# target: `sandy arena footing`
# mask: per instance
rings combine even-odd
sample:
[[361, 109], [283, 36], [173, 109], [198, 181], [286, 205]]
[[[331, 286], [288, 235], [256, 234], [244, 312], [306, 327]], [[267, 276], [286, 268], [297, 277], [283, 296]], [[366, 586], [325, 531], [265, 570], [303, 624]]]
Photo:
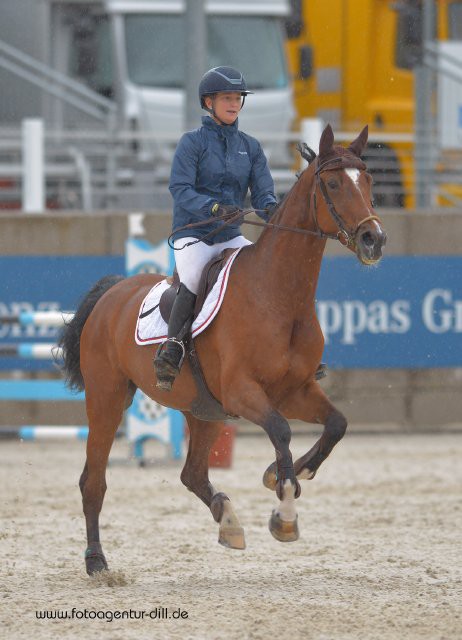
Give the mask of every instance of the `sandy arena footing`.
[[[301, 537], [298, 542], [283, 545], [272, 538], [266, 525], [277, 498], [260, 483], [263, 471], [272, 459], [272, 447], [264, 437], [237, 438], [233, 469], [210, 471], [216, 489], [228, 492], [246, 533], [246, 551], [230, 551], [217, 544], [218, 528], [205, 506], [179, 483], [180, 466], [162, 463], [142, 469], [134, 465], [112, 464], [107, 473], [108, 489], [101, 519], [102, 541], [111, 572], [94, 580], [85, 575], [83, 556], [85, 544], [78, 480], [84, 461], [84, 443], [74, 442], [1, 443], [0, 533], [1, 569], [0, 617], [2, 638], [47, 640], [51, 637], [123, 640], [140, 638], [230, 640], [280, 638], [304, 638], [312, 640], [393, 640], [404, 639], [453, 640], [462, 637], [462, 580], [460, 534], [462, 527], [462, 434], [377, 435], [349, 435], [339, 444], [312, 482], [302, 482], [302, 495], [296, 503]], [[295, 457], [309, 450], [314, 439], [307, 431], [306, 437], [294, 436], [292, 449]], [[55, 620], [37, 618], [38, 611], [58, 611], [74, 618]], [[115, 444], [113, 458], [126, 458], [128, 444], [120, 441]], [[131, 612], [131, 617], [117, 617], [116, 612]], [[160, 445], [153, 445], [152, 455], [158, 455]]]

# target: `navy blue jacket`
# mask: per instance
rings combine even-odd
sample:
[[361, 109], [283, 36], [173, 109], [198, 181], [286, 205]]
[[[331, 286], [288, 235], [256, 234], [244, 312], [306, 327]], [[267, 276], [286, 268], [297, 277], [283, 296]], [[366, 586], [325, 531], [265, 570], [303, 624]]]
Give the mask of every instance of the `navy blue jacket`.
[[[197, 228], [176, 232], [173, 239], [189, 236], [201, 238], [214, 229], [223, 226], [223, 221], [215, 221], [211, 213], [212, 206], [216, 203], [244, 208], [244, 200], [250, 187], [252, 208], [263, 209], [276, 203], [274, 192], [274, 185], [263, 150], [257, 140], [239, 130], [237, 120], [233, 125], [219, 126], [210, 116], [204, 116], [200, 128], [184, 134], [178, 144], [173, 161], [169, 188], [174, 200], [173, 231], [187, 224], [209, 219], [210, 223]], [[240, 224], [226, 226], [204, 242], [211, 244], [227, 241], [241, 234]]]

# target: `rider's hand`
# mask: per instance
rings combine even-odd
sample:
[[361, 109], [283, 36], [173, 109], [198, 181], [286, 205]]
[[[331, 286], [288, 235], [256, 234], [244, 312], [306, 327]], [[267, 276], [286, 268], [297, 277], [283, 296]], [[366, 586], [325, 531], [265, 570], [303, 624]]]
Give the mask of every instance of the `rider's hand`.
[[223, 205], [216, 203], [212, 206], [211, 211], [212, 215], [216, 217], [227, 216], [225, 217], [230, 217], [238, 213], [240, 209], [234, 205]]

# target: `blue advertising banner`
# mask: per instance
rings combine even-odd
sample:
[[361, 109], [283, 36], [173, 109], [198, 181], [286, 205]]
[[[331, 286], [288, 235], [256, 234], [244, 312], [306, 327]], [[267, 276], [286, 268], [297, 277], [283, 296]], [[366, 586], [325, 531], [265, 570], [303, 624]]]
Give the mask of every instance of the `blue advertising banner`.
[[394, 257], [387, 257], [376, 267], [363, 267], [354, 257], [328, 258], [323, 261], [318, 289], [317, 311], [325, 338], [325, 359], [332, 368], [379, 368], [384, 367], [411, 368], [462, 367], [462, 257]]
[[[353, 257], [325, 258], [323, 262], [318, 289], [318, 316], [324, 333], [326, 345], [324, 357], [331, 368], [371, 368], [392, 367], [401, 368], [462, 367], [462, 257], [385, 257], [378, 267], [365, 268]], [[73, 310], [78, 300], [103, 275], [125, 272], [125, 256], [101, 257], [23, 257], [0, 257], [0, 314], [16, 314], [22, 311]], [[0, 324], [0, 344], [28, 341], [51, 342], [56, 339], [57, 330], [49, 327], [24, 327]], [[3, 358], [0, 362], [0, 369], [26, 368], [30, 370], [50, 368], [50, 362]]]
[[[15, 256], [13, 257], [0, 257], [0, 315], [15, 315], [25, 311], [73, 311], [78, 301], [93, 285], [96, 281], [107, 274], [125, 274], [125, 256], [58, 256], [54, 257], [40, 256]], [[59, 330], [51, 327], [41, 327], [0, 324], [0, 344], [15, 344], [27, 341], [51, 343], [55, 341]], [[48, 360], [25, 360], [17, 358], [0, 358], [0, 369], [19, 369], [36, 370], [50, 369], [54, 365]]]

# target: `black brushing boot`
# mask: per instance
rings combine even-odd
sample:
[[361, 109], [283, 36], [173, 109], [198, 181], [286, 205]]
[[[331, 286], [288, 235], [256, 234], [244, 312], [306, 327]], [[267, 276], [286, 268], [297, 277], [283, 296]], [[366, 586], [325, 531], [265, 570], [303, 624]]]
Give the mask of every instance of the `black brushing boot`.
[[160, 345], [154, 359], [154, 365], [157, 377], [157, 388], [167, 391], [171, 390], [175, 379], [179, 372], [185, 356], [185, 349], [183, 341], [186, 336], [189, 332], [192, 324], [195, 304], [197, 296], [188, 290], [184, 284], [180, 284], [172, 309], [168, 325], [168, 337], [166, 341]]

